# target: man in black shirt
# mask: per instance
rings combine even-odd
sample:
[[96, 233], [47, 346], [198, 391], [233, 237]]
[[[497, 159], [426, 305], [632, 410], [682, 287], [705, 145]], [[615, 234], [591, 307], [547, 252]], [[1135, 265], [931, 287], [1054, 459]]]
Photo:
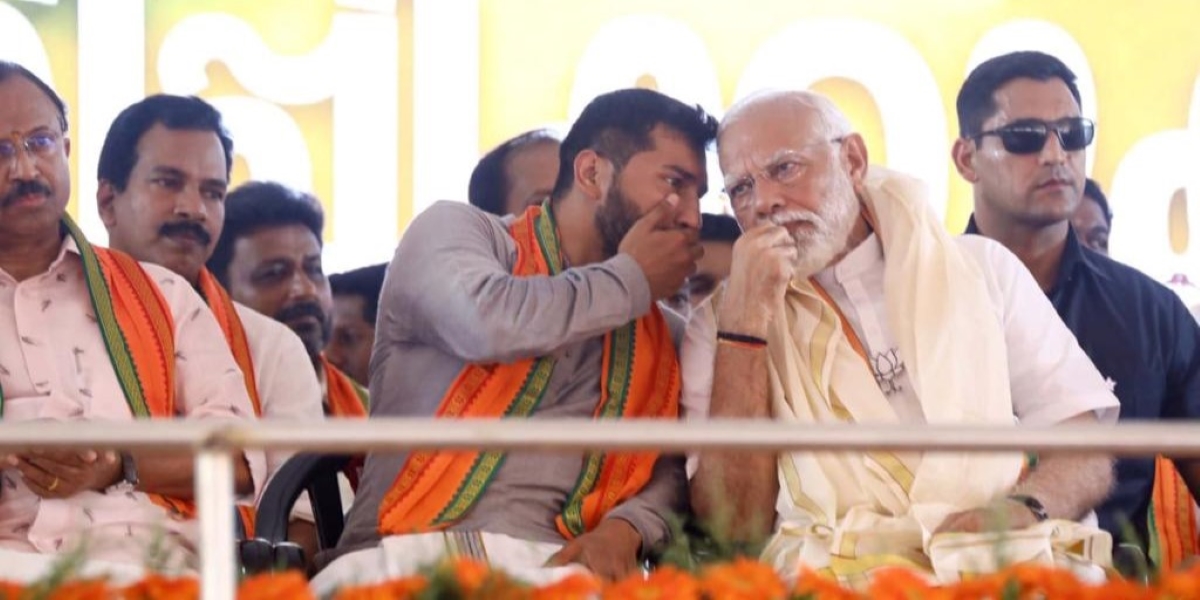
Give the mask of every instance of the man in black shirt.
[[[1098, 370], [1112, 382], [1121, 404], [1121, 420], [1200, 418], [1200, 329], [1176, 295], [1142, 273], [1082, 247], [1069, 221], [1082, 199], [1085, 177], [1085, 148], [1093, 141], [1094, 123], [1081, 117], [1080, 98], [1074, 75], [1059, 59], [1037, 52], [1016, 52], [985, 61], [968, 76], [957, 97], [960, 138], [954, 143], [953, 156], [959, 174], [974, 185], [974, 211], [967, 232], [985, 235], [1002, 243], [1028, 267]], [[1154, 535], [1148, 522], [1155, 479], [1155, 459], [1150, 457], [1118, 460], [1116, 489], [1098, 512], [1101, 526], [1113, 534], [1115, 542], [1127, 541], [1123, 524], [1129, 522], [1143, 542]], [[1200, 460], [1174, 460], [1174, 464], [1193, 495], [1200, 493]], [[1166, 557], [1159, 554], [1153, 539], [1151, 556], [1162, 565]], [[1172, 515], [1154, 515], [1160, 521]]]

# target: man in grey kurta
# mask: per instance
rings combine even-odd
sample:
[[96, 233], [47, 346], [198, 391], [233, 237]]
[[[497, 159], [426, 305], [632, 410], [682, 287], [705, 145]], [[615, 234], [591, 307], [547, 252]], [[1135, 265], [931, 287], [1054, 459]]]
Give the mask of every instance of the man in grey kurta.
[[[600, 396], [604, 334], [648, 314], [655, 302], [675, 292], [694, 269], [698, 255], [699, 197], [707, 190], [703, 150], [715, 136], [715, 121], [701, 110], [647, 90], [624, 90], [600, 96], [589, 105], [562, 144], [560, 177], [545, 209], [554, 215], [565, 271], [553, 276], [513, 276], [518, 247], [509, 229], [514, 217], [496, 217], [459, 202], [439, 202], [412, 222], [390, 265], [381, 298], [371, 370], [372, 416], [432, 416], [450, 385], [466, 364], [508, 363], [528, 357], [553, 356], [556, 360], [544, 397], [530, 418], [592, 418]], [[522, 540], [563, 545], [551, 564], [578, 563], [607, 578], [618, 578], [634, 568], [639, 553], [661, 545], [669, 538], [668, 517], [685, 509], [686, 481], [679, 459], [661, 456], [648, 483], [638, 493], [609, 511], [595, 529], [567, 541], [554, 522], [578, 480], [584, 457], [578, 453], [510, 453], [481, 498], [450, 530], [503, 534]], [[368, 457], [357, 497], [331, 567], [379, 544], [379, 508], [405, 461], [405, 455], [374, 455]]]

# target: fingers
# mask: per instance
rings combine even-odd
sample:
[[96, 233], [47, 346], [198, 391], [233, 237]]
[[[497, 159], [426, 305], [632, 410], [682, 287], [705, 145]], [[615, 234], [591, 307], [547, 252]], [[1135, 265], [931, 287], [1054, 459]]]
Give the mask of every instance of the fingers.
[[34, 467], [43, 472], [61, 479], [74, 480], [83, 478], [86, 473], [85, 469], [64, 465], [55, 461], [38, 458], [29, 458], [24, 461], [27, 465]]
[[768, 224], [767, 226], [754, 230], [754, 234], [751, 240], [765, 246], [773, 246], [793, 243], [790, 232], [784, 227], [778, 225]]
[[575, 561], [580, 553], [579, 546], [574, 543], [569, 543], [549, 558], [546, 562], [544, 566], [549, 567], [553, 567], [564, 566]]
[[795, 247], [795, 243], [788, 231], [781, 226], [769, 225], [769, 226], [746, 233], [735, 242], [733, 252], [735, 261], [756, 261], [758, 256], [769, 249], [778, 248]]
[[619, 581], [624, 579], [633, 573], [638, 569], [636, 563], [629, 563], [618, 561], [611, 561], [592, 571], [600, 577], [609, 581]]
[[[671, 217], [674, 212], [674, 207], [669, 202], [670, 198], [654, 205], [639, 218], [630, 229], [626, 236], [637, 233], [642, 233], [648, 230], [652, 230], [659, 229], [661, 225]], [[675, 196], [677, 204], [679, 198]]]
[[672, 193], [665, 198], [664, 203], [672, 210], [677, 208], [681, 200], [678, 194]]
[[58, 450], [54, 449], [46, 450], [35, 449], [23, 454], [21, 458], [31, 459], [35, 458], [45, 462], [57, 463], [65, 466], [78, 467], [94, 463], [100, 458], [100, 454], [94, 450]]
[[973, 533], [982, 531], [982, 521], [977, 511], [972, 510], [953, 514], [947, 517], [934, 533], [954, 533], [958, 532]]
[[33, 450], [23, 455], [17, 455], [23, 458], [36, 459], [49, 463], [53, 463], [72, 468], [83, 468], [93, 465], [110, 465], [119, 459], [118, 454], [113, 450], [100, 451], [90, 450]]
[[27, 486], [36, 494], [44, 498], [65, 498], [79, 492], [105, 485], [106, 473], [111, 472], [119, 460], [116, 453], [111, 451], [47, 452], [32, 452], [27, 456], [14, 457], [7, 463], [20, 472]]
[[47, 471], [27, 461], [23, 460], [18, 463], [17, 468], [27, 486], [34, 494], [44, 498], [56, 498], [65, 497], [68, 485], [61, 476]]

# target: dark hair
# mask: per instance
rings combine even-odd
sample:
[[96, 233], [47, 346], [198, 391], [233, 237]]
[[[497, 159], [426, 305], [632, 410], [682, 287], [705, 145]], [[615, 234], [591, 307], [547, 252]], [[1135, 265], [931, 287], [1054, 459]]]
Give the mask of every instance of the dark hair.
[[60, 127], [65, 134], [68, 130], [67, 107], [64, 101], [47, 83], [20, 64], [10, 61], [0, 60], [0, 83], [14, 75], [22, 77], [30, 81], [46, 95], [52, 102], [58, 113]]
[[381, 292], [388, 263], [382, 263], [328, 276], [330, 286], [333, 296], [346, 295], [357, 296], [363, 298], [363, 320], [373, 325], [376, 320], [379, 299]]
[[236, 188], [228, 194], [225, 200], [225, 217], [223, 231], [206, 266], [222, 284], [228, 286], [228, 269], [233, 257], [233, 247], [237, 240], [266, 228], [301, 224], [313, 233], [319, 244], [323, 244], [322, 235], [324, 220], [323, 210], [318, 200], [310, 194], [297, 191], [275, 182], [251, 181]]
[[585, 107], [562, 143], [559, 155], [559, 172], [551, 197], [555, 200], [561, 199], [574, 185], [574, 161], [580, 152], [590, 149], [611, 161], [619, 172], [633, 155], [652, 148], [651, 129], [660, 124], [684, 136], [703, 160], [704, 151], [716, 136], [718, 121], [698, 105], [690, 106], [663, 94], [648, 89], [630, 88], [607, 93], [596, 97]]
[[1084, 191], [1083, 195], [1085, 200], [1090, 199], [1097, 203], [1100, 208], [1108, 226], [1111, 227], [1112, 223], [1113, 215], [1106, 197], [1099, 185], [1095, 180], [1088, 178], [1085, 183]]
[[221, 114], [211, 105], [198, 97], [158, 94], [147, 97], [125, 108], [111, 124], [103, 144], [98, 161], [97, 178], [109, 182], [119, 191], [123, 191], [137, 162], [137, 145], [146, 132], [158, 123], [170, 130], [210, 131], [217, 135], [224, 151], [227, 178], [231, 171], [233, 159], [233, 141], [223, 124]]
[[1054, 56], [1034, 51], [1020, 51], [998, 56], [981, 63], [968, 75], [957, 96], [956, 105], [960, 138], [969, 138], [981, 132], [984, 122], [996, 112], [994, 92], [1014, 79], [1027, 78], [1042, 82], [1057, 79], [1064, 82], [1077, 103], [1082, 108], [1081, 97], [1075, 82], [1077, 77], [1064, 63]]
[[739, 238], [742, 232], [735, 218], [727, 215], [706, 213], [702, 215], [700, 231], [700, 241], [704, 241], [733, 243]]
[[512, 188], [507, 175], [510, 158], [519, 151], [538, 144], [551, 142], [558, 143], [558, 139], [548, 129], [538, 129], [523, 133], [500, 144], [482, 157], [472, 172], [469, 183], [468, 196], [469, 203], [487, 212], [502, 216], [506, 214], [506, 197]]

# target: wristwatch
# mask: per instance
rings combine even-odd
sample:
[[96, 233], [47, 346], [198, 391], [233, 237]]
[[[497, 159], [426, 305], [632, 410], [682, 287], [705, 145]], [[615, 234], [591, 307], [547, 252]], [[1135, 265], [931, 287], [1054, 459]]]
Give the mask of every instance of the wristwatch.
[[1049, 516], [1046, 511], [1044, 505], [1036, 498], [1032, 496], [1016, 494], [1018, 495], [1010, 495], [1006, 498], [1010, 500], [1021, 504], [1030, 510], [1038, 522], [1042, 522], [1048, 520]]
[[139, 478], [136, 463], [132, 455], [127, 452], [121, 452], [122, 472], [123, 481], [133, 487], [136, 488], [139, 483]]

